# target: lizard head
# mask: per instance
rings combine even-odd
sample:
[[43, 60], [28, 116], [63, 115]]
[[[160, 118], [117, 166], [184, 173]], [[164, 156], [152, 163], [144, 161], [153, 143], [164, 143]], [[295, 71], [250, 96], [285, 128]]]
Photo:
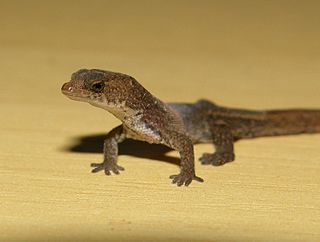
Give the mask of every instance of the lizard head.
[[140, 105], [141, 101], [141, 95], [148, 92], [131, 76], [120, 73], [113, 72], [95, 69], [82, 69], [72, 74], [70, 81], [64, 84], [61, 89], [62, 93], [73, 100], [86, 102], [92, 105], [105, 109], [121, 119], [130, 110], [134, 110], [136, 105]]
[[106, 71], [95, 69], [87, 70], [89, 69], [82, 69], [72, 74], [70, 81], [64, 84], [61, 89], [62, 93], [71, 99], [79, 101], [87, 102], [95, 106], [98, 106], [103, 108], [110, 107], [116, 107], [120, 105], [125, 101], [127, 96], [128, 90], [132, 88], [136, 82], [134, 78], [124, 74]]

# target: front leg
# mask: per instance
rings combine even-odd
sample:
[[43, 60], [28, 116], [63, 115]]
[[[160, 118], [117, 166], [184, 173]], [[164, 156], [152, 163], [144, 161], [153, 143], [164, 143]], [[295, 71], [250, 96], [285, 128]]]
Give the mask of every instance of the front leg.
[[172, 175], [171, 174], [170, 179], [172, 179], [172, 183], [176, 183], [179, 186], [183, 185], [187, 186], [194, 180], [201, 182], [203, 182], [203, 179], [195, 175], [194, 162], [194, 153], [192, 141], [191, 142], [190, 138], [183, 134], [176, 132], [172, 131], [170, 135], [170, 139], [166, 142], [170, 147], [178, 151], [179, 151], [180, 157], [181, 157], [180, 172], [178, 175]]
[[215, 166], [219, 166], [232, 161], [235, 159], [234, 150], [234, 138], [231, 132], [230, 128], [227, 127], [229, 126], [223, 125], [213, 125], [211, 129], [212, 134], [213, 144], [214, 144], [216, 149], [215, 153], [211, 154], [212, 153], [204, 153], [200, 159], [201, 163], [205, 165], [210, 164]]
[[115, 174], [119, 174], [119, 171], [123, 171], [125, 169], [117, 164], [118, 152], [118, 143], [120, 143], [125, 140], [126, 136], [124, 132], [123, 131], [123, 127], [124, 126], [120, 125], [109, 132], [104, 142], [104, 161], [101, 163], [92, 163], [90, 167], [94, 167], [92, 171], [94, 173], [104, 170], [105, 174], [107, 175], [111, 175], [111, 171]]

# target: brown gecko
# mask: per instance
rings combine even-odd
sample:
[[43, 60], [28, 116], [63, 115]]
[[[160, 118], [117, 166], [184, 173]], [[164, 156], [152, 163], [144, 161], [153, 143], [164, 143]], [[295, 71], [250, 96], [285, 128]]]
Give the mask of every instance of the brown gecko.
[[123, 123], [109, 132], [104, 143], [104, 159], [102, 163], [95, 163], [91, 164], [93, 168], [92, 172], [104, 171], [106, 175], [116, 174], [125, 169], [117, 164], [118, 152], [118, 144], [128, 138], [166, 145], [180, 153], [181, 161], [180, 173], [176, 175], [171, 175], [172, 182], [179, 186], [184, 185], [188, 186], [193, 180], [203, 182], [202, 178], [196, 176], [194, 166], [194, 156], [193, 143], [213, 143], [215, 147], [215, 153], [204, 153], [200, 159], [202, 164], [210, 164], [216, 166], [222, 165], [235, 159], [234, 150], [234, 141], [241, 139], [258, 137], [320, 132], [320, 110], [311, 110], [301, 109], [254, 111], [222, 107], [206, 100], [201, 100], [193, 104], [177, 103], [165, 103], [155, 97], [134, 79], [130, 75], [95, 69], [82, 69], [72, 74], [71, 80], [62, 86], [62, 93], [71, 99], [86, 102], [90, 104], [107, 110]]

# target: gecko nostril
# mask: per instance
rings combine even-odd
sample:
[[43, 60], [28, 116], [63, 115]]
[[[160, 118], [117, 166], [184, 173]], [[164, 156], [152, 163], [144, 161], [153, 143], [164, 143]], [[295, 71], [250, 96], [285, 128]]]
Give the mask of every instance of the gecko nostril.
[[70, 92], [74, 91], [73, 90], [72, 86], [69, 86], [67, 90]]

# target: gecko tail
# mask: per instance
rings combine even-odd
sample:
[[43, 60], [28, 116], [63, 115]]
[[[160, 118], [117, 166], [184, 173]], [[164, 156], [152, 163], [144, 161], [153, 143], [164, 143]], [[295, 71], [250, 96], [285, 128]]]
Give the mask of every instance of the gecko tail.
[[268, 130], [268, 134], [273, 136], [274, 135], [286, 135], [308, 133], [320, 133], [320, 110], [293, 109], [291, 110], [270, 110], [265, 113], [265, 122], [264, 122], [266, 130]]

